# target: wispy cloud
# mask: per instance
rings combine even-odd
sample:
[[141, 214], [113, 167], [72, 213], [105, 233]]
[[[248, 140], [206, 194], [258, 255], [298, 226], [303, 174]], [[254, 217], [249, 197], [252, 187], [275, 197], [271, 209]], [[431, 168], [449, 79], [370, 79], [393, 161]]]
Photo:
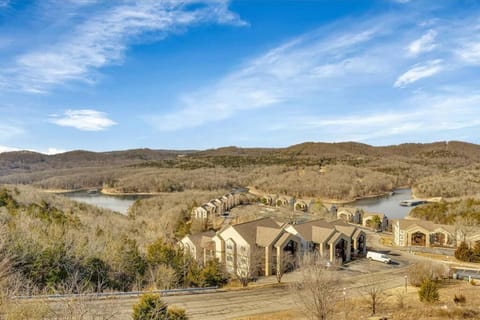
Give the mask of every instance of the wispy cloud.
[[398, 77], [394, 84], [394, 87], [404, 87], [421, 79], [433, 76], [442, 70], [443, 66], [441, 65], [442, 61], [440, 58], [436, 60], [432, 60], [420, 65], [416, 65]]
[[7, 141], [15, 137], [24, 133], [25, 133], [25, 131], [23, 127], [18, 125], [4, 124], [0, 124], [0, 141]]
[[[161, 1], [143, 1], [135, 2], [125, 1], [111, 2], [114, 6], [103, 5], [99, 13], [88, 15], [78, 24], [71, 26], [53, 42], [16, 57], [12, 67], [5, 67], [0, 73], [0, 77], [9, 80], [0, 82], [4, 87], [8, 82], [10, 89], [18, 89], [30, 92], [45, 92], [53, 85], [60, 84], [73, 80], [89, 82], [95, 82], [95, 71], [102, 67], [121, 62], [129, 46], [133, 43], [142, 42], [142, 34], [148, 33], [149, 41], [162, 39], [173, 32], [177, 33], [190, 26], [205, 23], [216, 23], [238, 25], [246, 25], [236, 14], [228, 10], [228, 0], [163, 0]], [[80, 0], [73, 0], [75, 4], [90, 4], [94, 1]]]
[[399, 102], [393, 102], [394, 105], [380, 113], [359, 113], [347, 115], [342, 117], [334, 116], [319, 117], [315, 116], [306, 118], [302, 117], [293, 119], [292, 128], [301, 128], [301, 130], [314, 130], [323, 136], [325, 140], [336, 141], [356, 141], [373, 142], [379, 138], [386, 139], [410, 136], [417, 137], [427, 134], [437, 136], [440, 140], [442, 135], [446, 137], [455, 131], [470, 128], [480, 127], [480, 112], [477, 107], [480, 103], [480, 94], [476, 93], [469, 94], [464, 92], [453, 92], [449, 94], [427, 95], [418, 93], [405, 101]]
[[429, 30], [423, 35], [418, 39], [412, 42], [408, 45], [408, 51], [410, 55], [415, 56], [421, 53], [426, 52], [432, 51], [436, 46], [435, 39], [438, 33], [434, 30]]
[[15, 151], [19, 151], [20, 149], [13, 147], [6, 146], [2, 145], [0, 145], [0, 153], [9, 152]]
[[462, 44], [460, 48], [456, 50], [457, 55], [459, 56], [462, 61], [468, 64], [480, 65], [480, 40], [476, 41], [468, 41]]
[[376, 56], [381, 53], [373, 53], [368, 56], [363, 55], [366, 45], [373, 45], [370, 41], [383, 32], [382, 27], [385, 21], [380, 19], [359, 26], [359, 29], [333, 34], [326, 37], [323, 30], [317, 30], [299, 37], [270, 50], [261, 56], [252, 59], [236, 70], [217, 82], [214, 86], [183, 95], [180, 99], [179, 109], [172, 113], [159, 116], [153, 116], [149, 115], [147, 120], [160, 130], [176, 130], [182, 128], [199, 126], [208, 122], [226, 119], [237, 113], [284, 104], [292, 101], [300, 96], [306, 96], [324, 91], [339, 90], [352, 83], [348, 78], [357, 80], [366, 78], [382, 70], [389, 69]]
[[24, 149], [16, 147], [7, 146], [3, 145], [0, 145], [0, 153], [9, 152], [19, 151], [24, 150], [41, 153], [49, 155], [52, 155], [66, 152], [66, 150], [60, 149], [59, 149], [52, 147], [46, 148], [48, 149], [44, 151], [31, 149]]
[[60, 126], [68, 127], [72, 127], [84, 131], [99, 131], [104, 130], [116, 124], [116, 122], [112, 120], [107, 117], [106, 113], [94, 110], [85, 109], [81, 110], [66, 110], [62, 116], [56, 115], [51, 115], [50, 122]]
[[[441, 136], [442, 132], [451, 134], [456, 131], [467, 131], [480, 125], [480, 113], [476, 111], [480, 96], [472, 90], [478, 82], [468, 69], [469, 64], [480, 61], [480, 45], [476, 47], [476, 36], [471, 29], [472, 23], [461, 24], [466, 21], [475, 21], [477, 17], [471, 17], [461, 22], [456, 19], [438, 21], [427, 17], [429, 24], [419, 24], [418, 20], [407, 14], [357, 20], [353, 23], [338, 23], [297, 37], [248, 60], [232, 72], [224, 76], [207, 88], [200, 88], [196, 91], [183, 94], [177, 103], [170, 105], [172, 111], [156, 115], [148, 115], [147, 121], [160, 130], [171, 131], [195, 127], [208, 131], [211, 126], [237, 123], [238, 130], [248, 127], [254, 140], [263, 134], [290, 139], [295, 133], [299, 137], [332, 141], [353, 140], [372, 141], [388, 137], [415, 136], [415, 132]], [[451, 112], [463, 106], [467, 106], [453, 116]], [[465, 49], [460, 57], [459, 48]]]
[[51, 155], [63, 153], [67, 152], [67, 150], [55, 148], [56, 147], [50, 147], [48, 148], [47, 148], [46, 152], [43, 153], [50, 155]]
[[8, 6], [10, 2], [10, 0], [0, 0], [0, 9]]

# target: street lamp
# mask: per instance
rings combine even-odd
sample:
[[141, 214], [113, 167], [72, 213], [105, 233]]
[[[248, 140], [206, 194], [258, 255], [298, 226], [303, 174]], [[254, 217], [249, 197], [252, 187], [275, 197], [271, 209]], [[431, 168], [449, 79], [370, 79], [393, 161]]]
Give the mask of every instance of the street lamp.
[[406, 275], [404, 276], [405, 282], [405, 295], [407, 292], [407, 288], [408, 280], [408, 276]]

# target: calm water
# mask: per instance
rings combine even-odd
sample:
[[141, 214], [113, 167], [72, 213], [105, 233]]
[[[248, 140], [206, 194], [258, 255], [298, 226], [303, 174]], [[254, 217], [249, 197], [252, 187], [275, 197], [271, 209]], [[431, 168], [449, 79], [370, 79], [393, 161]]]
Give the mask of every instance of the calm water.
[[412, 198], [411, 189], [397, 189], [393, 195], [379, 198], [367, 199], [360, 200], [347, 204], [351, 206], [362, 208], [366, 211], [371, 212], [384, 213], [390, 219], [398, 219], [406, 217], [410, 211], [414, 207], [405, 207], [398, 204], [403, 200], [407, 200]]
[[141, 198], [145, 198], [147, 196], [118, 196], [106, 195], [99, 193], [88, 193], [85, 191], [77, 191], [79, 192], [64, 193], [63, 195], [71, 199], [79, 202], [83, 202], [89, 204], [108, 209], [118, 212], [122, 214], [127, 214], [129, 208], [137, 199]]
[[[362, 208], [366, 211], [382, 213], [386, 214], [389, 219], [398, 219], [407, 216], [412, 207], [408, 207], [400, 206], [399, 203], [403, 200], [411, 199], [411, 189], [397, 189], [393, 195], [384, 197], [360, 200], [347, 204], [348, 206], [352, 206]], [[138, 199], [144, 198], [148, 196], [118, 196], [106, 195], [99, 193], [90, 194], [85, 191], [80, 191], [78, 192], [66, 193], [62, 194], [73, 200], [86, 203], [118, 212], [122, 214], [127, 214], [129, 207]]]

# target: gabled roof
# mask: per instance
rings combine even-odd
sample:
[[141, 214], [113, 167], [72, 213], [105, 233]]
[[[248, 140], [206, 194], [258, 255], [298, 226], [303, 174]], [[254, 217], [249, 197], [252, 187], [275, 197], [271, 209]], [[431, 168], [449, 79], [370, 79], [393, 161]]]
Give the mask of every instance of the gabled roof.
[[355, 207], [338, 207], [337, 210], [337, 212], [344, 211], [346, 211], [352, 214], [353, 214], [358, 211], [360, 211], [360, 209]]
[[450, 233], [455, 233], [455, 227], [450, 225], [440, 224], [436, 224], [430, 221], [413, 219], [399, 219], [398, 222], [400, 229], [406, 230], [412, 229], [418, 227], [422, 228], [429, 232], [434, 232], [438, 230], [438, 229], [442, 229]]
[[206, 247], [206, 242], [211, 241], [215, 235], [215, 231], [208, 231], [204, 232], [186, 236], [184, 237], [189, 238], [192, 243], [197, 247]]
[[357, 229], [354, 233], [352, 237], [352, 238], [356, 239], [363, 233], [365, 235], [366, 235], [364, 231], [360, 229]]
[[263, 247], [267, 247], [271, 245], [280, 235], [283, 231], [280, 227], [274, 228], [261, 226], [257, 226], [256, 231], [256, 244]]
[[349, 237], [352, 237], [354, 233], [357, 228], [356, 227], [346, 223], [338, 221], [334, 221], [333, 223], [338, 231], [340, 231], [345, 234]]
[[232, 225], [232, 228], [237, 231], [238, 234], [243, 237], [245, 241], [251, 245], [256, 244], [257, 228], [258, 227], [280, 228], [281, 225], [276, 221], [272, 218], [269, 217], [234, 225]]
[[333, 245], [334, 244], [341, 238], [349, 238], [346, 235], [340, 232], [336, 232], [330, 239], [328, 242], [329, 245]]
[[274, 247], [276, 247], [277, 248], [282, 246], [282, 245], [286, 243], [289, 238], [296, 239], [296, 241], [298, 241], [298, 237], [288, 232], [286, 232], [275, 242]]
[[323, 243], [327, 241], [335, 232], [337, 232], [334, 227], [327, 228], [315, 226], [312, 226], [312, 241], [316, 243]]
[[382, 219], [385, 217], [385, 214], [381, 213], [368, 212], [364, 212], [363, 215], [364, 220], [365, 218], [370, 217], [377, 216]]
[[300, 235], [305, 241], [313, 241], [312, 238], [312, 227], [314, 226], [326, 229], [334, 229], [334, 226], [324, 220], [314, 220], [299, 224], [293, 225], [292, 226]]

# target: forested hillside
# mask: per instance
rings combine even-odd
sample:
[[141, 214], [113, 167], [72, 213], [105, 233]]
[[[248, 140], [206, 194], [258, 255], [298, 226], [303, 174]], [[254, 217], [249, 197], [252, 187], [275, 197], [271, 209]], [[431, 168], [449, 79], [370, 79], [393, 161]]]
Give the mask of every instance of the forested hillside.
[[195, 203], [206, 201], [215, 195], [211, 193], [190, 192], [181, 195], [175, 194], [159, 196], [138, 202], [132, 207], [128, 216], [120, 215], [107, 210], [68, 200], [67, 198], [44, 193], [29, 187], [17, 186], [0, 187], [0, 299], [2, 294], [12, 295], [61, 292], [83, 292], [142, 289], [147, 287], [152, 288], [170, 288], [174, 287], [212, 285], [207, 274], [217, 267], [209, 265], [207, 270], [184, 257], [175, 245], [176, 241], [189, 231], [189, 211]]
[[240, 187], [251, 186], [262, 191], [307, 197], [315, 197], [342, 200], [346, 200], [383, 193], [399, 186], [411, 186], [418, 197], [442, 197], [475, 196], [480, 192], [479, 175], [480, 145], [452, 141], [423, 144], [405, 144], [394, 146], [376, 147], [358, 143], [306, 143], [278, 149], [228, 147], [202, 151], [161, 151], [145, 149], [100, 153], [77, 151], [51, 156], [28, 152], [13, 152], [0, 154], [0, 183], [19, 184], [30, 184], [38, 188], [67, 190], [91, 188], [103, 188], [109, 192], [140, 193], [180, 192], [187, 190], [210, 191]]

